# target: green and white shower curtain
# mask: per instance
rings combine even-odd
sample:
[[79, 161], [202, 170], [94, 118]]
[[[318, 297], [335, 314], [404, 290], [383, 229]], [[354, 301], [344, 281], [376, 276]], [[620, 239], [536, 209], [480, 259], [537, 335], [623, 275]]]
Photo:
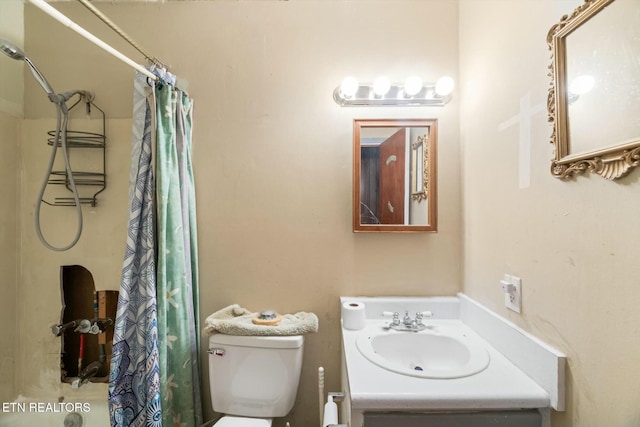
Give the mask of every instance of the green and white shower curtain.
[[157, 107], [157, 128], [156, 159], [158, 216], [157, 227], [158, 252], [157, 259], [158, 325], [162, 403], [164, 426], [199, 426], [202, 422], [200, 393], [199, 344], [199, 315], [195, 193], [191, 159], [192, 100], [183, 92], [166, 85], [159, 85], [156, 89]]
[[150, 84], [145, 77], [138, 74], [135, 79], [132, 156], [129, 205], [130, 210], [128, 236], [115, 327], [109, 389], [111, 427], [199, 427], [202, 423], [200, 384], [198, 279], [195, 193], [191, 157], [192, 101], [187, 94], [166, 83]]

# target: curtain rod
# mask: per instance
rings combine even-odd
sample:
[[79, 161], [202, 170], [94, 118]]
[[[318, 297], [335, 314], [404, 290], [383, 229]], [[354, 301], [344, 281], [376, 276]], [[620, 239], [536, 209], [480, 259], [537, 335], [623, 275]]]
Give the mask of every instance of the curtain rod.
[[104, 14], [87, 0], [76, 0], [83, 5], [98, 18], [137, 50], [146, 58], [153, 63], [164, 68], [164, 64], [156, 57], [152, 55], [144, 49], [108, 17]]
[[104, 50], [153, 80], [158, 80], [158, 77], [141, 65], [135, 62], [86, 30], [75, 23], [56, 9], [51, 6], [43, 0], [28, 0], [34, 5], [53, 18], [82, 36]]

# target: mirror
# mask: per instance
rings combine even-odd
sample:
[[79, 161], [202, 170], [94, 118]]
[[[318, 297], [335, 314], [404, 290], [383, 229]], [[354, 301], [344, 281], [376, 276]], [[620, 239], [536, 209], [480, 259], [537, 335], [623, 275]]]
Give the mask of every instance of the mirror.
[[437, 119], [356, 119], [354, 124], [353, 161], [353, 232], [437, 232], [437, 226]]
[[640, 162], [640, 61], [640, 11], [637, 0], [587, 0], [569, 16], [565, 15], [560, 22], [552, 27], [547, 36], [547, 42], [552, 54], [550, 69], [551, 83], [548, 99], [549, 122], [553, 123], [552, 142], [555, 146], [555, 154], [551, 170], [552, 174], [559, 178], [570, 178], [588, 170], [613, 181], [626, 175]]

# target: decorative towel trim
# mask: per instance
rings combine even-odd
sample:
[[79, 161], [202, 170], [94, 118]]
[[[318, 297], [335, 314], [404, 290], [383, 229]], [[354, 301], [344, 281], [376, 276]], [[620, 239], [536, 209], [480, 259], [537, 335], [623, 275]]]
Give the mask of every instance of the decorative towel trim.
[[314, 313], [302, 312], [282, 315], [282, 318], [278, 325], [271, 326], [254, 324], [253, 319], [257, 314], [246, 309], [236, 304], [225, 307], [207, 317], [203, 331], [204, 334], [209, 335], [216, 333], [221, 333], [229, 335], [258, 336], [286, 336], [310, 334], [318, 331], [318, 318]]

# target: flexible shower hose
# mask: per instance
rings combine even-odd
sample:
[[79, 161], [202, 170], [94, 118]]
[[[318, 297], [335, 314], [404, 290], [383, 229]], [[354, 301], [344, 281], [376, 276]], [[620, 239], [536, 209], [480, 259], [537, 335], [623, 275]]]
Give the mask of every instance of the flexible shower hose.
[[[47, 171], [40, 188], [36, 203], [35, 212], [35, 225], [37, 236], [44, 246], [53, 251], [65, 251], [73, 247], [79, 240], [82, 233], [83, 225], [83, 218], [80, 201], [78, 193], [68, 157], [67, 144], [67, 134], [68, 112], [66, 105], [66, 101], [75, 94], [85, 97], [89, 103], [91, 95], [87, 92], [83, 91], [73, 91], [67, 93], [58, 95], [58, 99], [56, 103], [57, 117], [55, 137], [52, 146]], [[44, 194], [52, 173], [58, 147], [59, 141], [61, 146], [64, 160], [66, 175], [75, 202], [77, 217], [77, 227], [75, 236], [69, 245], [58, 247], [51, 245], [43, 235], [41, 227], [40, 213]]]

